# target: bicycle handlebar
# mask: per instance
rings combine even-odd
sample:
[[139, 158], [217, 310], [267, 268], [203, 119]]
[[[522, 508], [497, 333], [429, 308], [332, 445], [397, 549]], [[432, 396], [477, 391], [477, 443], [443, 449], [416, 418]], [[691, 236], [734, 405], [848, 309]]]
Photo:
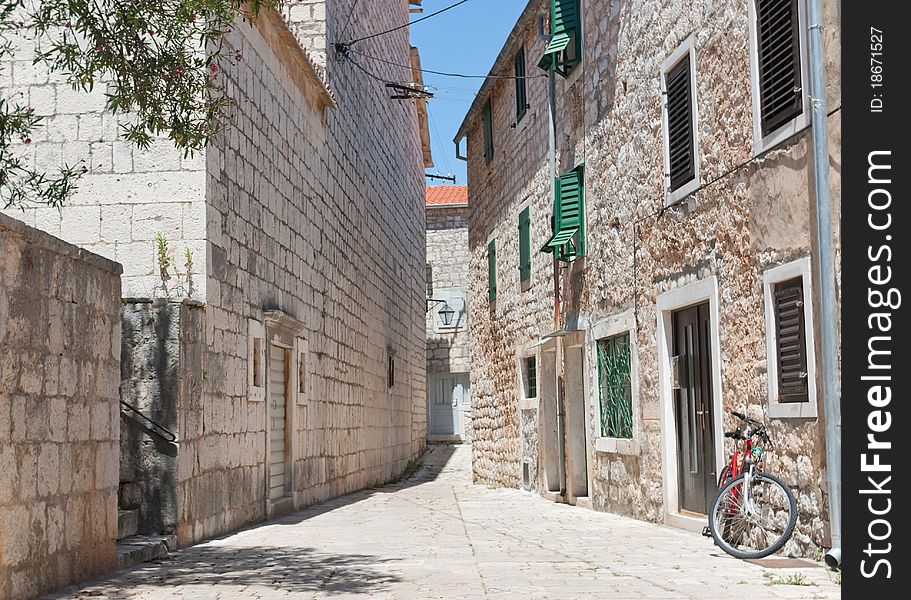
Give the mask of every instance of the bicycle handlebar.
[[762, 423], [758, 421], [747, 416], [743, 413], [735, 411], [731, 411], [731, 414], [736, 417], [752, 425], [762, 426]]

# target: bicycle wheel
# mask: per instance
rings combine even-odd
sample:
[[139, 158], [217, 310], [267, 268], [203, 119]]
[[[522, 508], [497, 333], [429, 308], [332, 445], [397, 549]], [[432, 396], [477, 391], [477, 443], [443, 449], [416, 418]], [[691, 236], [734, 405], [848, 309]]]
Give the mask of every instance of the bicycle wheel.
[[765, 473], [757, 472], [752, 476], [749, 497], [745, 495], [743, 474], [729, 481], [719, 489], [712, 503], [709, 518], [709, 527], [716, 544], [732, 556], [743, 559], [763, 558], [779, 550], [791, 536], [796, 525], [797, 513], [796, 501], [789, 487], [776, 477]]

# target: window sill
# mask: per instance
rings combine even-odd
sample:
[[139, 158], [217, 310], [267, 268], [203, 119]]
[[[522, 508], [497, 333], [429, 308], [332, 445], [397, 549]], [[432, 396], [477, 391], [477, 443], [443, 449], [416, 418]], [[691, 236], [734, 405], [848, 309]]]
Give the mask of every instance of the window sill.
[[814, 419], [818, 417], [815, 399], [813, 401], [786, 403], [782, 403], [770, 401], [769, 406], [769, 417], [773, 419], [791, 418]]
[[595, 439], [595, 448], [596, 452], [608, 454], [634, 455], [638, 456], [640, 453], [639, 443], [633, 439], [621, 438], [599, 437]]
[[519, 398], [519, 410], [538, 410], [539, 402], [537, 397], [532, 398]]

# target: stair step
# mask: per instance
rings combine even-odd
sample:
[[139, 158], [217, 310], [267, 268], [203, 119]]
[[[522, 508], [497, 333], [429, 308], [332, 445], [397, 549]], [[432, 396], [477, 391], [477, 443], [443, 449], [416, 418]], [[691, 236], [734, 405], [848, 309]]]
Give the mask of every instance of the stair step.
[[135, 535], [117, 541], [118, 568], [122, 569], [133, 565], [163, 557], [177, 549], [177, 539], [175, 535], [155, 536], [144, 536]]
[[133, 536], [138, 533], [139, 521], [139, 509], [133, 509], [131, 510], [118, 510], [118, 540]]

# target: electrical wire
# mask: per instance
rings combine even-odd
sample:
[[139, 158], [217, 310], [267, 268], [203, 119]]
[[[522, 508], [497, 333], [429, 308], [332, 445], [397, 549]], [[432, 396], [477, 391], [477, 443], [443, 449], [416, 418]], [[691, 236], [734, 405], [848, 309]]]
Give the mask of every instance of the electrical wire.
[[360, 0], [355, 0], [350, 10], [347, 18], [339, 36], [340, 38], [344, 38], [348, 27], [351, 22], [351, 20], [356, 11], [357, 6]]
[[436, 135], [437, 146], [441, 151], [444, 163], [447, 169], [447, 174], [452, 175], [454, 172], [448, 159], [448, 155], [442, 142], [442, 138], [439, 133], [432, 112], [428, 106], [427, 113], [428, 111], [429, 120], [433, 131]]
[[[547, 75], [526, 75], [521, 77], [500, 75], [472, 75], [457, 73], [445, 72], [427, 69], [418, 69], [423, 73], [442, 76], [472, 79], [501, 79], [505, 80], [528, 79], [543, 78]], [[349, 48], [347, 51], [378, 62], [411, 70], [411, 67], [403, 64], [397, 63], [380, 58]]]
[[470, 0], [460, 0], [460, 1], [432, 13], [410, 22], [385, 31], [379, 32], [343, 43], [344, 45], [349, 46], [359, 42], [391, 33], [405, 28], [445, 12], [463, 4]]

